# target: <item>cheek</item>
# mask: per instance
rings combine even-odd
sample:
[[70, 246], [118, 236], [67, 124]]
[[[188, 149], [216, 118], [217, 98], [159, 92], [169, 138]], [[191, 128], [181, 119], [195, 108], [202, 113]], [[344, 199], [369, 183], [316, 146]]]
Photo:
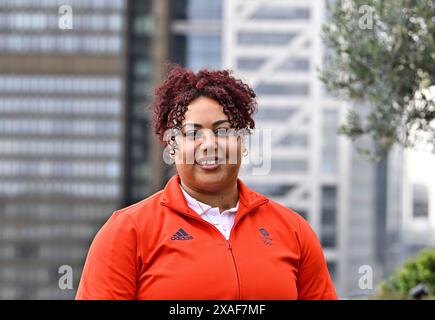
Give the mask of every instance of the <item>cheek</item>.
[[190, 165], [194, 163], [194, 154], [196, 147], [196, 145], [194, 141], [184, 140], [180, 140], [178, 143], [178, 149], [176, 153], [175, 159], [177, 164], [183, 165], [190, 164]]
[[185, 179], [193, 179], [195, 167], [194, 164], [194, 153], [195, 147], [193, 143], [183, 143], [180, 144], [175, 156], [175, 164], [177, 172]]
[[229, 138], [226, 144], [226, 148], [228, 152], [233, 153], [235, 154], [238, 159], [241, 153], [241, 143], [240, 139], [234, 138]]

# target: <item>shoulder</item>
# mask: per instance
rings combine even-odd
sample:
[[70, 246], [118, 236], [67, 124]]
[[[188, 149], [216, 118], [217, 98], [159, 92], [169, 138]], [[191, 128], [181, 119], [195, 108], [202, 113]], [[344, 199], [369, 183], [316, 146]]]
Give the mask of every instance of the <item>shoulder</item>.
[[152, 195], [140, 201], [123, 208], [116, 210], [113, 214], [113, 216], [118, 216], [122, 219], [130, 220], [136, 224], [140, 223], [144, 219], [145, 219], [149, 216], [155, 216], [155, 214], [159, 209], [162, 198], [163, 190], [160, 190]]
[[276, 227], [280, 226], [283, 227], [287, 230], [287, 234], [291, 234], [295, 235], [300, 246], [309, 245], [309, 243], [314, 242], [318, 240], [316, 233], [305, 218], [294, 210], [279, 203], [269, 198], [267, 198], [269, 202], [265, 204], [261, 210], [264, 212]]
[[300, 230], [302, 224], [308, 223], [299, 213], [294, 210], [279, 203], [267, 197], [268, 202], [262, 210], [266, 210], [270, 213], [268, 214], [272, 213], [276, 218], [281, 219], [293, 227], [298, 231]]
[[162, 190], [149, 197], [131, 205], [114, 211], [96, 234], [94, 242], [103, 244], [102, 245], [126, 243], [141, 243], [141, 235], [146, 225], [153, 225], [146, 222], [155, 217], [158, 210], [156, 206], [160, 204]]
[[158, 207], [160, 204], [162, 191], [160, 191], [138, 202], [123, 208], [114, 211], [98, 231], [95, 238], [103, 238], [106, 240], [116, 238], [118, 242], [125, 237], [133, 236], [139, 238], [141, 233], [146, 225], [150, 225], [150, 223], [146, 223], [151, 219], [155, 218], [158, 211]]

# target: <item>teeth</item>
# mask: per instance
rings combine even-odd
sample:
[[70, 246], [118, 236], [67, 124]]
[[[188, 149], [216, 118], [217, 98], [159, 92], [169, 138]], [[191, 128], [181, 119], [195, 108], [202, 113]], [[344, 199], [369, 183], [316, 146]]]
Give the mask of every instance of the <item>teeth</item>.
[[216, 160], [205, 160], [197, 162], [201, 165], [213, 165], [217, 163]]

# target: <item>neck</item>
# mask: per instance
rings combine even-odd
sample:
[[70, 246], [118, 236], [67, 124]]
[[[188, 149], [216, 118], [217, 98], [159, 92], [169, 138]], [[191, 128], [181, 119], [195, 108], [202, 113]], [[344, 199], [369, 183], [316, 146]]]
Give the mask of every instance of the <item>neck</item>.
[[226, 210], [232, 208], [236, 206], [238, 201], [238, 195], [237, 182], [233, 183], [232, 185], [216, 192], [205, 192], [188, 186], [181, 181], [181, 184], [184, 190], [191, 196], [201, 202], [209, 205], [212, 207], [218, 207], [221, 213]]

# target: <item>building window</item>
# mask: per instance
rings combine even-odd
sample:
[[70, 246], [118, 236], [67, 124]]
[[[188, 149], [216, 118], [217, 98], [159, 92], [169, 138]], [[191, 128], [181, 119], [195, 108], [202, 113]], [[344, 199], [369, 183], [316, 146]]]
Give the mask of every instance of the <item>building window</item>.
[[273, 171], [294, 172], [303, 172], [307, 171], [308, 167], [308, 165], [307, 161], [303, 159], [299, 160], [289, 159], [272, 159], [272, 161], [271, 166]]
[[414, 184], [413, 187], [413, 217], [418, 218], [422, 217], [423, 218], [428, 218], [428, 191], [426, 186], [421, 184]]
[[307, 210], [295, 208], [288, 208], [290, 209], [298, 214], [306, 220], [309, 221], [309, 219]]
[[205, 67], [213, 69], [217, 69], [221, 67], [221, 45], [222, 38], [218, 35], [208, 35], [192, 34], [187, 37], [187, 67], [188, 67], [196, 71], [200, 69]]
[[322, 143], [322, 169], [323, 173], [330, 174], [337, 173], [337, 163], [338, 141], [337, 137], [338, 123], [338, 112], [335, 110], [324, 110], [323, 113]]
[[249, 187], [253, 189], [262, 194], [272, 197], [277, 197], [284, 196], [290, 192], [295, 187], [292, 185], [265, 185], [249, 184]]
[[238, 34], [237, 41], [239, 45], [262, 45], [260, 46], [267, 45], [276, 45], [280, 46], [288, 44], [291, 40], [295, 38], [296, 33], [279, 34], [280, 33], [252, 33], [242, 32]]
[[256, 87], [256, 92], [260, 95], [288, 95], [293, 96], [297, 95], [304, 96], [308, 95], [309, 91], [308, 86], [307, 84], [292, 84], [288, 85], [278, 84], [261, 84]]
[[336, 186], [323, 186], [321, 194], [322, 203], [321, 220], [322, 229], [321, 230], [321, 240], [322, 246], [329, 247], [335, 247], [336, 243], [336, 222], [337, 200], [337, 190]]
[[284, 108], [277, 108], [261, 106], [258, 110], [254, 115], [256, 120], [271, 121], [286, 121], [297, 112], [294, 107], [289, 106]]
[[310, 18], [310, 12], [309, 8], [295, 7], [282, 6], [276, 5], [272, 3], [272, 5], [265, 5], [258, 10], [251, 18], [258, 19], [262, 19], [283, 20], [306, 20]]
[[[282, 146], [294, 148], [307, 148], [308, 146], [308, 136], [304, 134], [289, 134], [284, 137], [284, 138], [280, 140], [279, 145]], [[306, 171], [306, 167], [305, 165], [305, 169]]]
[[290, 71], [308, 71], [310, 66], [310, 61], [307, 59], [289, 59], [283, 63], [279, 69], [281, 70]]
[[333, 280], [334, 283], [336, 280], [336, 263], [332, 261], [328, 261], [327, 263], [327, 267], [332, 280]]
[[207, 0], [188, 0], [188, 16], [189, 20], [215, 20], [219, 21], [222, 20], [222, 0], [215, 0], [211, 1]]
[[267, 59], [259, 58], [239, 58], [237, 62], [237, 68], [240, 70], [255, 70], [261, 67], [261, 66], [266, 60]]

